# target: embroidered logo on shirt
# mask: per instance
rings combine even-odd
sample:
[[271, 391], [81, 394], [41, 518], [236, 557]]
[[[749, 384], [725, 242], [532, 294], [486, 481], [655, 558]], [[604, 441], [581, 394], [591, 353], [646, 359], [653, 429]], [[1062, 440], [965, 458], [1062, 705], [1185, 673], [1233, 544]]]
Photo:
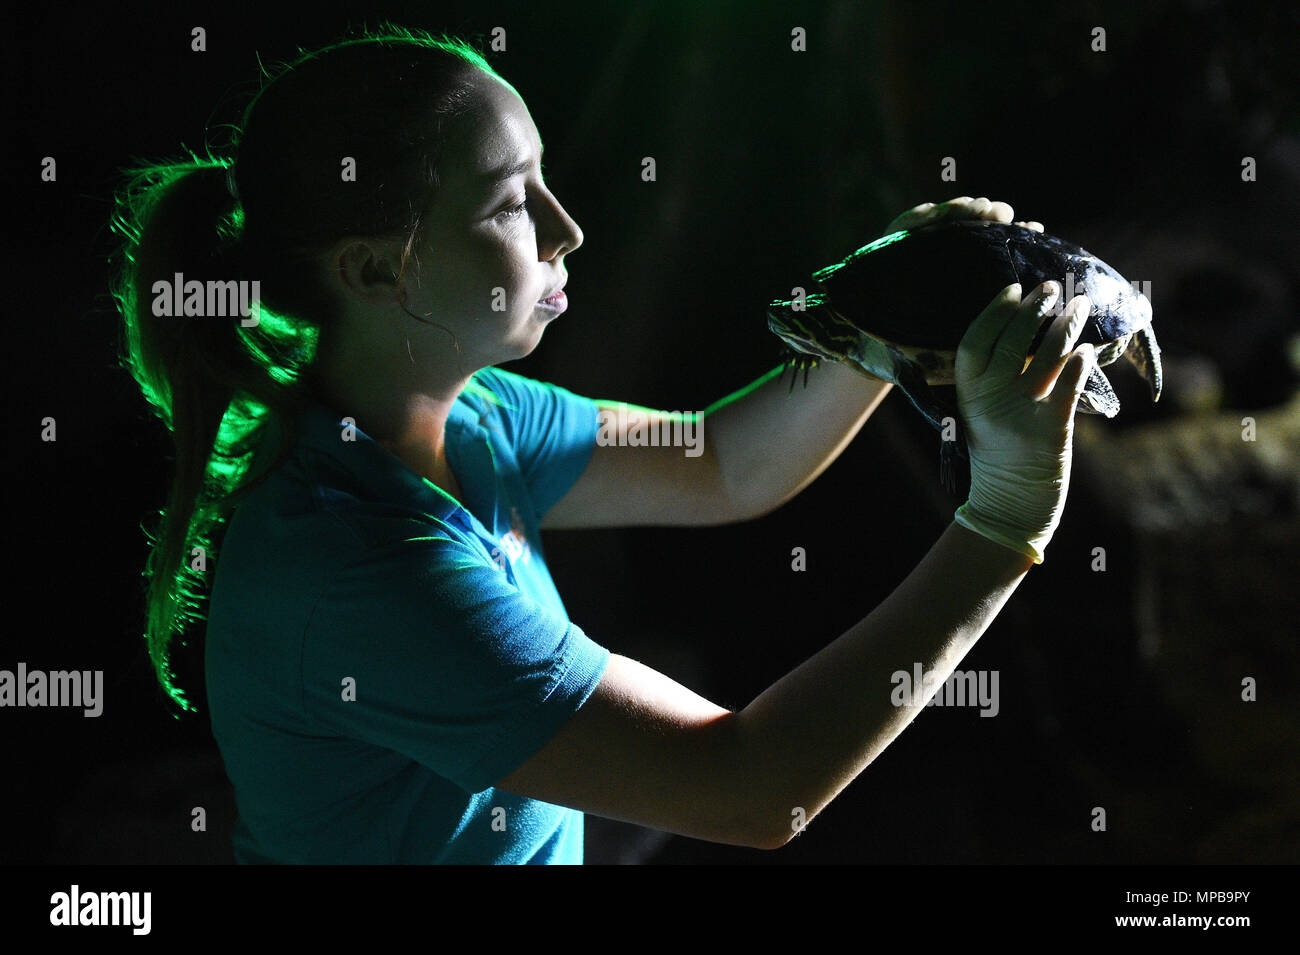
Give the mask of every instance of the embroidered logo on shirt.
[[506, 561], [528, 564], [531, 558], [531, 550], [527, 538], [527, 529], [518, 508], [511, 506], [511, 529], [500, 538], [498, 548], [493, 548], [492, 558], [500, 569], [504, 570]]

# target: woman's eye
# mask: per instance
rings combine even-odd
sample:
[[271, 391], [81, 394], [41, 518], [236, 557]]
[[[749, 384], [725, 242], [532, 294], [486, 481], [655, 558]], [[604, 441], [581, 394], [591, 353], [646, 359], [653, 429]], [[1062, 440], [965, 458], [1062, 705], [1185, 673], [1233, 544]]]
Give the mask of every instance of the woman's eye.
[[527, 201], [525, 199], [497, 214], [499, 218], [512, 218], [522, 213], [527, 208]]

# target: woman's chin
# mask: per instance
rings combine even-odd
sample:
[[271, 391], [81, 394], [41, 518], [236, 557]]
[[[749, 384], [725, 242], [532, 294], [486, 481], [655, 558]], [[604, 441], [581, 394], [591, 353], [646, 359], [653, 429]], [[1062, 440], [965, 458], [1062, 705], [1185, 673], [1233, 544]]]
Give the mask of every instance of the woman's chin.
[[502, 356], [498, 362], [514, 361], [526, 357], [536, 349], [542, 339], [545, 328], [546, 322], [538, 319], [533, 319], [528, 327], [521, 329], [519, 333], [508, 341], [503, 343]]

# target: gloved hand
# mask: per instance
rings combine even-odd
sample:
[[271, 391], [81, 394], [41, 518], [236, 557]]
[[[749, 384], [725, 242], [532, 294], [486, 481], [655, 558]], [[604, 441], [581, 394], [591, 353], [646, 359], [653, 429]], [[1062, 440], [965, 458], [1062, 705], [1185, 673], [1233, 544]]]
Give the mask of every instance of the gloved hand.
[[959, 524], [994, 541], [1032, 557], [1035, 563], [1042, 563], [1046, 547], [1059, 522], [1068, 490], [1074, 414], [1095, 355], [1089, 343], [1071, 351], [1086, 322], [1092, 304], [1084, 294], [1072, 299], [1058, 316], [1026, 369], [1025, 362], [1031, 340], [1060, 295], [1059, 283], [1046, 281], [1021, 303], [1021, 285], [1011, 284], [997, 296], [968, 329], [958, 348], [955, 371], [958, 406], [964, 422], [971, 466], [970, 494], [953, 517]]

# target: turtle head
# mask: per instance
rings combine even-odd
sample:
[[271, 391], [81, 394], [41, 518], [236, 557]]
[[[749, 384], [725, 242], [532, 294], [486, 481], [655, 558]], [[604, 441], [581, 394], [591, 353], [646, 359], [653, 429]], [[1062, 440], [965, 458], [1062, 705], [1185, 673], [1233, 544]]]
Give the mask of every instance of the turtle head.
[[822, 294], [810, 293], [803, 299], [773, 301], [768, 307], [768, 327], [793, 353], [836, 362], [842, 361], [859, 341], [862, 334], [859, 329], [829, 306]]

